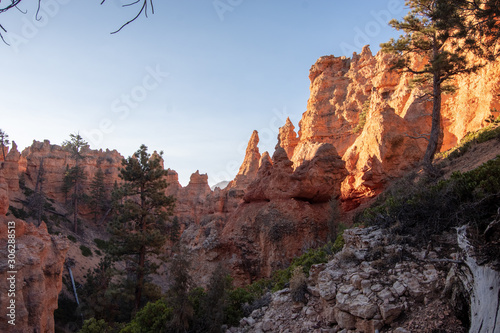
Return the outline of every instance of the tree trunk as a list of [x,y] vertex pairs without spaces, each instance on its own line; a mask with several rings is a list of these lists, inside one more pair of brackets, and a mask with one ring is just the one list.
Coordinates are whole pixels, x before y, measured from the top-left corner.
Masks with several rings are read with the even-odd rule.
[[79,186],[79,181],[78,176],[79,178],[79,173],[78,164],[77,164],[75,172],[76,178],[74,188],[74,199],[73,197],[74,203],[74,228],[74,232],[77,233],[78,227],[78,222],[77,218],[78,210],[78,206]]
[[142,292],[144,280],[144,276],[145,256],[146,249],[145,245],[142,245],[140,249],[139,260],[139,265],[137,275],[137,280],[135,292],[135,309],[136,313],[139,310],[142,296]]
[[424,157],[423,163],[424,169],[427,173],[433,175],[437,173],[437,170],[433,167],[432,162],[435,154],[437,150],[440,132],[441,112],[441,81],[438,74],[434,74],[433,81],[433,102],[432,119],[432,123],[429,141]]
[[74,195],[75,195],[74,200],[74,232],[76,235],[78,228],[77,212],[78,206],[78,198],[77,193],[76,186],[75,184],[75,188]]
[[[139,262],[138,267],[136,287],[135,294],[135,308],[136,312],[139,310],[141,301],[143,285],[144,283],[145,268],[146,246],[145,244],[142,244],[139,251]],[[141,209],[141,214],[143,214],[145,205],[145,187],[142,183],[140,190],[140,197],[141,201],[140,205]],[[140,225],[139,224],[140,229],[140,233],[144,234],[146,232],[147,228],[146,220],[145,216],[141,216]]]

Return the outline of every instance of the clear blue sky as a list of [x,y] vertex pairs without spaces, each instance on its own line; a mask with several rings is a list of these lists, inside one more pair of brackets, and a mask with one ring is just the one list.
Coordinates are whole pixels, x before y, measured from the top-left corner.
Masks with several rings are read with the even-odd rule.
[[274,150],[278,128],[289,116],[296,128],[309,98],[309,68],[322,55],[351,56],[353,51],[359,52],[364,44],[370,44],[373,52],[377,52],[381,43],[398,34],[385,23],[391,18],[404,16],[403,0],[355,0],[351,1],[321,0],[214,0],[155,1],[155,14],[140,18],[117,34],[109,34],[136,14],[137,7],[121,8],[126,0],[108,0],[101,6],[99,1],[43,0],[38,22],[35,18],[37,0],[23,0],[21,8],[28,11],[25,15],[15,10],[0,15],[0,23],[9,31],[5,35],[11,46],[0,44],[0,126],[22,150],[36,140],[48,139],[58,145],[72,133],[79,131],[94,149],[103,148],[116,149],[125,156],[130,156],[143,142],[152,150],[164,150],[166,166],[179,172],[181,184],[186,185],[192,172],[208,173],[211,185],[221,180],[232,179],[243,159],[246,144],[253,130],[259,130],[261,138],[261,152]]

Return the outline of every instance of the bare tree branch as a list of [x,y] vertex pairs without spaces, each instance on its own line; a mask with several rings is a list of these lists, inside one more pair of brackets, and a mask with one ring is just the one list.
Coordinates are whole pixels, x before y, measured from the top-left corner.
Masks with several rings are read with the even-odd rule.
[[[115,31],[111,32],[111,34],[115,34],[119,32],[126,26],[135,21],[140,15],[144,13],[145,17],[148,17],[148,4],[150,7],[151,14],[154,14],[154,11],[153,0],[135,0],[135,1],[122,5],[122,7],[129,7],[142,3],[142,4],[138,13],[131,19],[125,23],[118,29]],[[106,0],[102,0],[101,5],[105,3]]]
[[[117,30],[112,32],[111,34],[119,33],[124,27],[133,22],[143,13],[148,18],[148,11],[153,15],[155,11],[154,9],[153,0],[133,0],[132,2],[122,5],[122,7],[130,7],[135,5],[140,4],[140,8],[138,13],[131,19],[124,24]],[[8,4],[2,4],[0,0],[0,14],[8,11],[15,8],[23,14],[27,14],[27,10],[23,10],[18,7],[22,0],[14,0],[4,1]],[[37,0],[37,7],[35,15],[35,20],[39,22],[42,18],[40,16],[41,4],[42,0]],[[3,34],[8,32],[0,23],[0,38],[6,45],[10,45],[5,39]],[[100,4],[103,5],[107,0],[102,0]]]
[[11,3],[3,8],[0,9],[0,13],[1,13],[5,12],[15,7],[17,7],[17,5],[23,0],[11,0]]

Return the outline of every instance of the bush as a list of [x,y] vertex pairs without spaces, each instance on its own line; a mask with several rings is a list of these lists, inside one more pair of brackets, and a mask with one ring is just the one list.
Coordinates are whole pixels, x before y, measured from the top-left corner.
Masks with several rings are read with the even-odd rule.
[[290,287],[291,297],[294,302],[306,303],[307,300],[305,296],[307,292],[307,288],[306,277],[301,266],[297,266],[294,270],[291,277],[290,282]]
[[76,243],[77,240],[76,239],[73,235],[68,235],[67,237],[71,242]]
[[27,217],[29,217],[29,215],[25,210],[21,208],[19,209],[15,207],[11,206],[9,206],[9,209],[10,211],[16,218],[26,220]]
[[452,230],[452,228],[466,224],[474,225],[478,231],[483,230],[496,214],[500,200],[500,155],[476,169],[465,173],[456,172],[447,180],[438,181],[424,180],[420,182],[413,182],[407,179],[403,180],[379,199],[374,206],[364,211],[363,218],[367,223],[390,229],[392,233],[403,236],[403,242],[419,245],[426,245],[432,235]]
[[86,257],[92,256],[92,250],[87,247],[83,245],[81,245],[80,248],[82,255]]
[[363,105],[362,110],[359,115],[359,120],[357,125],[353,130],[352,129],[353,133],[357,133],[363,130],[364,127],[366,123],[366,118],[369,110],[370,104],[370,100],[368,99]]
[[[342,232],[337,237],[336,242],[332,244],[331,242],[317,249],[311,249],[300,256],[293,259],[289,267],[285,269],[275,271],[269,283],[270,287],[273,292],[283,289],[289,282],[296,267],[302,267],[303,272],[308,276],[311,266],[317,264],[328,262],[331,256],[342,249],[343,243]],[[341,226],[340,229],[345,228],[345,226]]]
[[84,324],[82,328],[79,332],[80,333],[108,333],[113,331],[111,327],[102,319],[97,321],[94,317],[89,319],[84,321]]
[[105,251],[108,249],[109,243],[106,241],[96,238],[95,237],[94,242],[98,248],[99,249]]
[[354,252],[350,249],[346,249],[339,254],[339,260],[341,265],[347,265],[345,266],[352,264],[357,264],[359,263],[359,259],[356,256]]
[[139,310],[130,323],[125,326],[119,333],[158,333],[167,332],[167,323],[172,320],[173,312],[172,308],[167,306],[166,300],[157,300],[159,301],[147,303],[141,310]]
[[465,154],[473,145],[485,142],[494,139],[500,139],[500,126],[497,124],[500,117],[493,121],[492,120],[492,124],[486,127],[474,132],[468,133],[462,138],[459,144],[455,147],[445,152],[436,155],[436,157],[447,158],[451,160],[459,157]]

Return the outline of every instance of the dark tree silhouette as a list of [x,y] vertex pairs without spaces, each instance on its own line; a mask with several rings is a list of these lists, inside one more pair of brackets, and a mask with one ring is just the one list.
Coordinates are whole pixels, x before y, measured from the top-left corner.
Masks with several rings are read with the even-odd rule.
[[5,161],[6,156],[5,153],[5,149],[10,143],[9,139],[8,138],[9,136],[4,131],[0,129],[0,149],[2,149],[3,158]]

